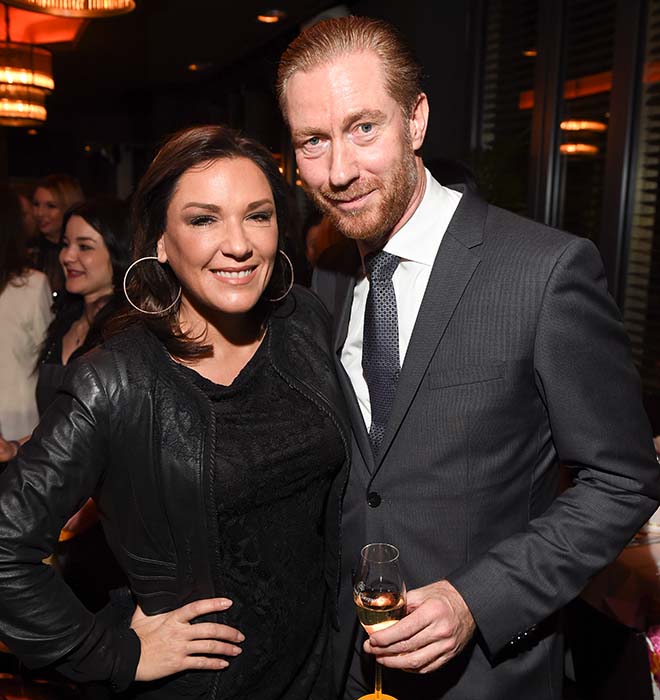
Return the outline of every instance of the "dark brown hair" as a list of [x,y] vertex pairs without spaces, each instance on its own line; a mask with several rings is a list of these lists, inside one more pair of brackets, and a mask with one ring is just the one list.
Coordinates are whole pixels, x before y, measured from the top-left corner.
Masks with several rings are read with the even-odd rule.
[[366,17],[348,16],[321,21],[305,30],[291,43],[282,56],[279,66],[276,87],[277,96],[283,116],[287,121],[286,100],[286,90],[289,79],[298,71],[310,71],[340,56],[356,52],[374,52],[382,62],[386,87],[390,95],[400,106],[405,116],[410,116],[421,91],[421,68],[410,49],[393,26],[383,21]]
[[[138,185],[133,201],[133,259],[157,255],[157,243],[167,226],[167,211],[180,177],[190,168],[226,158],[246,158],[255,164],[265,175],[271,188],[275,204],[280,248],[289,223],[289,213],[286,183],[269,151],[259,143],[223,126],[217,124],[187,128],[171,136],[161,148]],[[180,284],[168,264],[162,265],[154,261],[147,261],[136,266],[131,270],[127,287],[130,298],[137,306],[148,311],[158,311],[167,307],[176,299],[180,289]],[[177,321],[179,301],[166,312],[156,315],[145,314],[131,308],[113,324],[112,333],[138,321],[142,322],[162,341],[171,355],[183,359],[191,359],[208,356],[211,348],[182,332]],[[286,290],[286,282],[271,279],[263,296],[270,298],[280,297],[282,287]]]
[[3,186],[0,190],[0,294],[9,283],[20,284],[20,279],[28,269],[28,260],[25,247],[25,236],[24,223],[19,196],[15,191]]

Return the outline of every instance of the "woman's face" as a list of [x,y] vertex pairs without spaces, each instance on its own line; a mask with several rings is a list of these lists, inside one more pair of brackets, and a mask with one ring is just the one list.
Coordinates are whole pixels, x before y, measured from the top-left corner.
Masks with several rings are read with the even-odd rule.
[[166,229],[158,242],[158,257],[161,262],[168,262],[182,286],[182,307],[186,313],[193,307],[206,318],[208,314],[245,314],[257,304],[270,279],[278,247],[278,229],[274,199],[269,182],[260,168],[247,158],[225,158],[188,169],[180,178],[168,207]]
[[40,233],[53,242],[58,242],[60,237],[63,220],[63,212],[53,194],[47,189],[39,186],[35,191],[33,197],[33,211],[35,220]]
[[92,302],[113,292],[113,272],[111,258],[103,237],[80,216],[73,215],[68,221],[64,233],[59,259],[65,274],[67,292],[82,295],[86,302]]

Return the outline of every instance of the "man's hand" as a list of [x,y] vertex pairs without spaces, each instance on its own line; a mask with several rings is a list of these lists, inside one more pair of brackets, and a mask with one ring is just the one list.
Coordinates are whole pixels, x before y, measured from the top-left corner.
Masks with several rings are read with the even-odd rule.
[[231,606],[231,601],[223,598],[215,598],[196,601],[170,612],[147,617],[138,606],[132,618],[131,627],[140,638],[141,650],[135,681],[149,681],[159,679],[181,671],[193,669],[220,670],[228,667],[228,662],[217,655],[234,657],[241,653],[241,649],[234,644],[244,640],[244,636],[236,629],[228,626],[214,623],[204,623],[190,624],[193,619],[212,612],[223,611]]
[[465,602],[453,586],[448,581],[441,581],[410,591],[407,597],[407,616],[395,624],[383,630],[372,633],[364,645],[364,651],[375,655],[378,662],[387,667],[420,673],[427,673],[436,670],[460,653],[473,635],[475,628],[474,620]]

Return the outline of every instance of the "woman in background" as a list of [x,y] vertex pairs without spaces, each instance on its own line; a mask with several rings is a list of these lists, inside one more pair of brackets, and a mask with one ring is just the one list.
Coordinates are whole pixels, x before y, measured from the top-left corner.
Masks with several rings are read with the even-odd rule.
[[[43,273],[30,269],[25,247],[22,211],[18,194],[4,187],[0,192],[0,328],[2,335],[0,346],[0,435],[7,441],[17,441],[30,434],[38,419],[35,391],[37,378],[35,364],[51,318],[51,296],[48,281]],[[7,456],[0,449],[0,461]],[[12,444],[11,451],[15,451],[17,444]]]
[[53,292],[56,296],[64,288],[64,278],[58,261],[60,240],[62,235],[64,214],[69,209],[85,200],[78,180],[66,174],[51,174],[37,182],[32,199],[33,212],[39,234],[29,245],[29,251],[33,266],[47,275]]
[[114,314],[126,305],[122,289],[122,280],[130,260],[130,232],[128,207],[123,201],[110,197],[98,197],[69,210],[63,220],[63,232],[60,245],[59,262],[65,281],[66,294],[61,296],[56,316],[49,329],[39,360],[38,373],[37,400],[41,415],[53,399],[62,382],[66,364],[101,343],[104,324]]

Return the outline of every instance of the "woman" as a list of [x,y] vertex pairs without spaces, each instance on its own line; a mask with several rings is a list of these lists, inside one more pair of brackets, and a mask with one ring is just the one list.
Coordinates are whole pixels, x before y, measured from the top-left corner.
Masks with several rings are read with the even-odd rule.
[[48,335],[39,359],[39,380],[37,388],[37,399],[40,415],[52,401],[63,380],[66,364],[101,343],[102,330],[107,319],[125,305],[122,288],[123,277],[130,261],[130,230],[127,206],[123,201],[110,197],[100,197],[72,208],[63,218],[63,233],[60,246],[59,261],[65,280],[66,293],[60,300],[56,317],[48,330]]
[[32,199],[33,212],[39,234],[36,240],[30,241],[30,254],[36,269],[43,271],[48,277],[52,290],[56,296],[64,288],[64,280],[58,260],[60,239],[62,234],[64,216],[67,210],[85,201],[80,185],[76,179],[66,174],[51,174],[37,182]]
[[[148,698],[322,699],[332,697],[328,620],[336,597],[339,493],[329,489],[338,472],[347,467],[347,435],[329,341],[328,317],[318,299],[293,284],[278,248],[287,226],[286,187],[271,156],[261,146],[222,127],[197,127],[179,133],[164,145],[142,180],[135,196],[135,265],[129,271],[128,296],[135,309],[119,324],[125,329],[75,365],[62,392],[20,454],[0,478],[0,637],[30,664],[54,663],[73,678],[108,679],[118,691],[132,684],[130,694]],[[91,493],[95,491],[109,543],[126,573],[138,608],[130,626],[85,611],[62,582],[39,567],[67,516]]]
[[0,348],[0,432],[6,441],[17,441],[32,431],[38,419],[35,397],[36,374],[33,369],[51,317],[51,296],[47,278],[42,273],[29,269],[24,240],[22,212],[18,195],[9,189],[0,189],[0,326],[3,338]]

